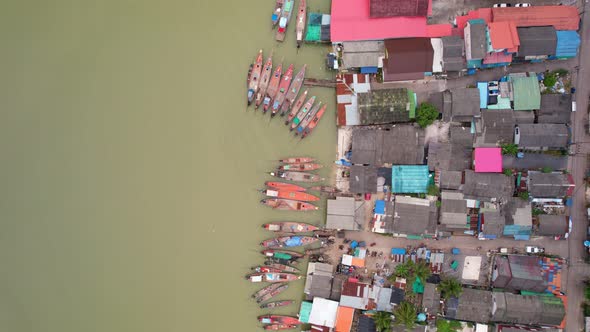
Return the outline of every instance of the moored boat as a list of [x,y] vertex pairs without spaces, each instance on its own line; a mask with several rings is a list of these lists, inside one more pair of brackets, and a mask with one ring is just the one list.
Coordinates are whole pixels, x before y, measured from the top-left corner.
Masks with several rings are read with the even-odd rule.
[[298,328],[298,325],[292,324],[268,324],[263,326],[264,330],[278,331],[279,330],[287,330],[294,329]]
[[309,112],[301,122],[297,128],[298,129],[294,132],[296,136],[302,133],[307,127],[310,122],[315,115],[319,110],[323,102],[319,102],[319,103],[315,105],[313,109]]
[[265,229],[274,232],[297,233],[310,232],[320,229],[317,226],[301,222],[270,222],[272,223],[267,223],[261,226]]
[[327,186],[314,186],[309,189],[312,190],[317,191],[325,193],[338,193],[341,191],[338,189],[333,187]]
[[252,267],[252,271],[253,270],[257,273],[276,273],[287,272],[275,267],[269,266],[263,265],[265,266],[260,266]]
[[261,251],[261,252],[264,256],[269,257],[285,259],[290,259],[288,260],[301,258],[305,256],[303,253],[295,252],[297,251],[285,250],[270,249],[266,249]]
[[276,190],[268,189],[260,191],[265,195],[269,197],[273,197],[278,198],[294,200],[309,202],[310,201],[319,201],[320,199],[319,197],[309,194],[305,192],[297,191]]
[[284,41],[285,35],[286,35],[287,27],[290,21],[293,10],[294,0],[285,0],[281,14],[278,24],[278,28],[275,37],[276,40],[281,42]]
[[259,88],[255,96],[255,108],[258,108],[262,102],[266,93],[272,74],[272,52],[266,62],[262,70],[261,78],[260,79]]
[[301,324],[301,323],[297,317],[282,315],[262,315],[258,317],[259,321],[264,324]]
[[290,85],[292,79],[293,69],[293,63],[288,68],[285,74],[282,76],[277,93],[272,103],[271,110],[271,116],[274,116],[280,109],[285,98]]
[[[314,105],[313,107],[313,102],[315,102],[315,96],[311,98],[314,100],[309,100],[303,108],[296,114],[291,123],[290,127],[290,131],[291,131],[297,128],[306,117],[315,107]],[[311,106],[310,104],[311,101]]]
[[271,17],[272,24],[273,28],[278,22],[281,16],[281,14],[284,4],[284,0],[277,0],[275,6],[275,8]]
[[273,100],[278,90],[279,85],[281,81],[282,73],[282,62],[274,71],[268,86],[263,102],[263,110],[266,114],[266,112],[271,106]]
[[306,0],[300,0],[296,20],[296,39],[298,49],[301,45],[303,41],[304,32],[306,24]]
[[319,169],[323,167],[323,165],[322,164],[314,163],[292,163],[294,164],[290,164],[280,165],[278,168],[279,170],[284,171],[310,171]]
[[279,171],[275,172],[270,172],[269,175],[285,179],[289,181],[310,182],[318,182],[324,180],[320,176],[316,174],[312,174],[304,172],[286,171]]
[[327,105],[323,105],[320,109],[314,116],[313,118],[303,132],[301,138],[302,139],[309,135],[317,125],[318,123],[321,119],[327,108]]
[[247,82],[246,86],[247,90],[249,88],[249,84],[251,77],[252,72],[254,65],[255,64],[250,64],[247,77]]
[[289,282],[297,280],[301,278],[301,276],[295,274],[283,272],[271,272],[267,273],[253,273],[246,276],[246,279],[254,283],[261,282],[281,283],[285,282]]
[[269,198],[261,200],[261,203],[265,205],[274,209],[280,210],[303,211],[310,211],[319,209],[312,204],[293,200],[276,198]]
[[[288,125],[293,121],[297,120],[297,125],[305,115],[306,114],[310,111],[315,101],[316,97],[312,96],[313,97],[309,98],[305,104],[295,112],[290,112],[284,125]],[[290,126],[293,127],[293,124]]]
[[310,236],[285,236],[281,237],[269,239],[262,242],[261,243],[262,246],[268,248],[289,248],[294,247],[305,246],[313,244],[319,241],[319,238]]
[[306,189],[307,188],[296,185],[288,183],[271,181],[264,182],[267,187],[274,188],[279,190],[298,191],[306,191]]
[[293,105],[301,87],[303,83],[305,75],[306,65],[304,64],[303,66],[294,78],[290,86],[288,91],[285,96],[285,99],[281,107],[280,115],[281,117],[285,115]]
[[312,162],[316,159],[309,157],[292,157],[290,158],[280,159],[279,162],[288,164],[295,163],[305,163]]
[[270,262],[265,262],[266,265],[264,266],[268,266],[273,268],[278,269],[284,272],[298,273],[302,272],[300,270],[292,266],[286,264],[282,264]]
[[259,81],[262,69],[263,63],[262,64],[263,58],[263,51],[260,49],[257,57],[252,71],[250,77],[248,90],[247,95],[247,105],[249,106],[252,102],[258,90],[259,85]]
[[284,125],[288,125],[288,124],[299,111],[304,104],[306,100],[308,92],[308,90],[305,90],[298,98],[291,109],[287,116],[287,118]]
[[269,285],[262,288],[253,294],[252,297],[256,299],[261,297],[277,289],[282,286],[282,285],[278,283],[274,283],[274,284]]
[[261,304],[260,307],[262,309],[272,309],[285,306],[288,306],[294,303],[294,301],[292,300],[283,300],[281,301],[269,302],[265,304]]
[[264,302],[272,298],[285,291],[289,286],[287,283],[278,283],[274,285],[279,285],[279,287],[277,287],[269,292],[259,297],[256,297],[256,301],[259,303]]

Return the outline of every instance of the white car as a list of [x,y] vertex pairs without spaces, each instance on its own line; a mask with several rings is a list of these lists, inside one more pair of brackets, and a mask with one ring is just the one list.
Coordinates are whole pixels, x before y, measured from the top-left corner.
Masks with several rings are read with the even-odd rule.
[[511,7],[511,4],[505,3],[497,3],[499,4],[495,4],[494,3],[493,8],[504,8]]
[[514,6],[517,8],[531,7],[531,4],[529,3],[518,3]]
[[525,249],[526,253],[533,254],[544,253],[544,248],[542,248],[535,246],[525,246]]

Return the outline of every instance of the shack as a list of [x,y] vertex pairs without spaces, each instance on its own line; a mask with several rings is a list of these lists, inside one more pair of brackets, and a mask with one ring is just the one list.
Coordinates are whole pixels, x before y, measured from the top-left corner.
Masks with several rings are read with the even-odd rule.
[[402,165],[423,164],[424,160],[424,130],[411,125],[398,125],[394,127],[372,128],[362,127],[354,128],[352,132],[352,151],[351,162],[355,164],[361,164],[377,166],[382,166],[385,164],[395,164]]
[[340,230],[361,230],[364,224],[366,212],[364,207],[365,203],[364,201],[357,201],[351,197],[337,197],[334,199],[327,199],[327,211],[326,228]]

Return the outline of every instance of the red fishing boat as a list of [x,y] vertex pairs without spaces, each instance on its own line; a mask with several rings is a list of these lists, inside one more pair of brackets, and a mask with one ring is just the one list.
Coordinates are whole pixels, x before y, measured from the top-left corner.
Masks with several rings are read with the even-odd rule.
[[277,94],[274,99],[272,104],[271,111],[272,111],[271,116],[274,116],[279,111],[282,104],[283,103],[289,88],[292,79],[293,69],[293,63],[288,68],[286,73],[282,76]]
[[304,192],[298,191],[290,191],[280,190],[267,189],[260,191],[264,194],[269,197],[288,199],[308,202],[311,201],[319,201],[319,197]]
[[317,125],[318,123],[322,117],[328,105],[324,105],[316,114],[305,129],[302,134],[301,139],[302,139],[309,135]]
[[296,233],[311,232],[319,229],[317,226],[301,222],[273,222],[269,223],[265,223],[262,227],[270,231],[277,232]]
[[295,136],[296,136],[302,133],[307,127],[307,126],[315,115],[319,110],[322,104],[322,102],[317,103],[312,109],[305,117],[301,122],[297,128],[295,132]]
[[282,71],[282,62],[274,71],[273,75],[269,83],[263,102],[263,110],[266,114],[266,112],[271,106],[272,101],[276,95],[279,85],[281,81]]
[[[301,119],[309,112],[313,105],[315,101],[316,97],[312,96],[313,97],[309,98],[305,104],[295,112],[292,110],[289,114],[286,121],[285,120],[285,125],[289,125],[290,122],[296,120],[298,124],[300,121],[299,117],[301,117]],[[291,124],[291,127],[293,127],[293,124]]]
[[282,286],[283,285],[275,283],[264,287],[259,290],[252,295],[252,298],[259,298],[273,291]]
[[275,8],[271,17],[272,24],[273,28],[279,21],[284,4],[284,0],[277,0],[276,3]]
[[284,301],[279,301],[271,302],[264,304],[260,305],[260,308],[263,309],[272,309],[285,306],[288,306],[294,303],[294,301],[292,300],[282,300]]
[[304,32],[306,24],[306,0],[300,0],[296,20],[296,37],[297,45],[298,49],[300,47],[302,42],[303,42]]
[[320,240],[319,238],[310,236],[284,236],[282,237],[274,238],[266,240],[260,243],[262,246],[268,248],[279,248],[294,247],[305,246],[313,244]]
[[272,52],[266,62],[263,68],[260,81],[259,88],[255,96],[255,110],[259,107],[263,100],[271,78],[272,76]]
[[285,291],[289,286],[287,283],[275,283],[277,284],[272,284],[279,286],[274,289],[261,296],[257,297],[256,296],[256,301],[259,303],[266,301],[272,298]]
[[298,325],[292,324],[268,324],[263,326],[264,330],[269,330],[273,331],[286,330],[294,329],[298,328]]
[[247,82],[246,86],[247,90],[249,88],[249,84],[251,77],[252,72],[254,65],[255,64],[250,64],[247,77]]
[[280,182],[268,181],[264,184],[268,187],[274,188],[279,190],[296,191],[306,191],[306,188],[296,185],[288,183]]
[[282,42],[284,39],[286,34],[287,26],[290,21],[293,12],[294,0],[285,0],[281,14],[278,24],[278,28],[275,37],[276,40]]
[[309,90],[305,90],[298,98],[291,109],[292,110],[288,113],[287,118],[285,122],[285,125],[289,125],[288,124],[299,111],[304,104],[307,97],[308,91]]
[[297,201],[287,199],[271,198],[261,200],[261,203],[265,205],[274,209],[280,210],[303,211],[309,211],[318,210],[319,208],[309,203]]
[[247,95],[247,105],[249,106],[253,100],[258,90],[259,85],[259,81],[262,69],[263,63],[262,64],[263,58],[263,51],[260,49],[257,57],[252,71],[250,77],[248,90]]
[[258,317],[259,321],[264,324],[301,324],[297,317],[280,315],[262,315]]
[[285,179],[289,181],[310,182],[318,182],[324,180],[320,176],[316,174],[312,174],[304,172],[286,171],[280,171],[276,172],[270,172],[269,175]]
[[246,276],[246,279],[254,283],[261,282],[281,283],[294,281],[299,279],[302,277],[295,274],[283,272],[271,272],[267,273],[253,273]]
[[309,157],[290,157],[292,158],[287,158],[279,160],[279,162],[284,163],[289,163],[287,164],[294,163],[305,163],[312,162],[316,159]]
[[280,165],[278,168],[279,170],[284,171],[310,171],[319,169],[323,167],[323,165],[316,163],[292,163],[294,164],[290,164]]
[[291,259],[296,259],[301,258],[305,256],[303,253],[300,253],[295,251],[287,250],[270,249],[266,249],[261,251],[262,254],[267,257]]
[[281,270],[283,272],[299,273],[302,272],[298,269],[289,265],[276,263],[270,262],[265,262],[266,266]]
[[252,271],[253,270],[257,273],[276,273],[287,272],[271,266],[266,266],[266,265],[264,266],[260,266],[252,267]]
[[296,98],[303,83],[305,75],[306,65],[304,65],[297,74],[290,85],[289,90],[286,94],[285,99],[281,107],[280,115],[281,117],[285,115],[293,105]]

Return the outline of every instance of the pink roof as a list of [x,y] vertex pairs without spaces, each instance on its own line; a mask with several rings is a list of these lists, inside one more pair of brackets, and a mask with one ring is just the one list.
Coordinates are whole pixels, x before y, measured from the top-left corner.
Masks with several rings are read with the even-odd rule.
[[501,148],[476,148],[474,153],[475,165],[475,172],[480,173],[498,173],[502,172],[502,159]]
[[495,53],[487,53],[483,60],[483,64],[507,63],[512,63],[512,54],[506,54],[503,52],[499,52]]
[[517,48],[520,44],[520,42],[515,23],[513,22],[494,22],[488,24],[492,46],[495,50],[506,49],[512,49]]
[[369,18],[369,0],[338,0],[332,1],[331,12],[331,40],[335,42],[366,40],[379,40],[395,38],[422,37],[427,37],[426,17],[402,17],[380,18]]
[[474,19],[483,19],[486,23],[490,22],[492,17],[492,13],[491,8],[479,8],[481,9],[472,10],[468,12],[466,16],[457,16],[456,19],[457,28],[461,30],[461,36],[463,36],[463,31],[466,26],[467,21]]
[[436,24],[432,25],[428,25],[426,26],[427,36],[433,38],[448,36],[452,35],[452,31],[453,27],[451,24]]

